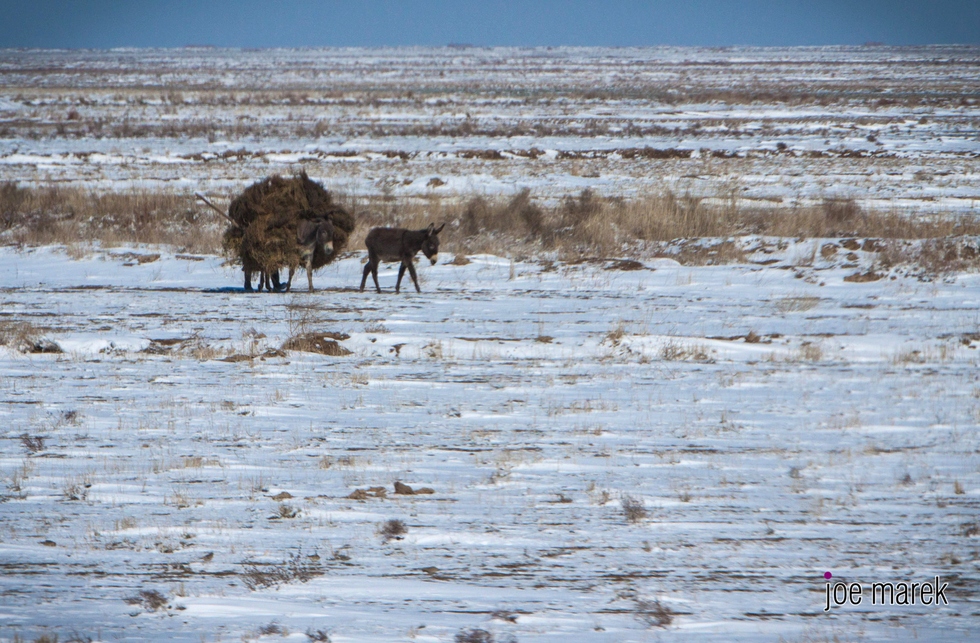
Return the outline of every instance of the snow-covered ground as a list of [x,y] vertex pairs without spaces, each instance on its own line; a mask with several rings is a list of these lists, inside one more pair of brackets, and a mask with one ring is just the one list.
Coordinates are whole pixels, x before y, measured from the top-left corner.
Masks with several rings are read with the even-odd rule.
[[149,188],[202,189],[231,195],[262,176],[304,169],[333,188],[357,195],[388,194],[398,196],[512,194],[525,187],[541,198],[561,197],[588,187],[610,196],[629,196],[668,188],[701,196],[739,198],[752,205],[810,203],[828,197],[853,197],[864,205],[906,212],[976,212],[980,183],[980,106],[976,80],[980,54],[978,47],[826,47],[822,48],[638,49],[492,49],[184,50],[47,51],[0,50],[0,178],[28,185],[70,184],[101,189]]
[[[362,259],[354,254],[317,274],[315,294],[244,294],[239,271],[214,257],[181,257],[164,248],[112,248],[73,259],[57,248],[0,251],[3,324],[26,323],[65,352],[29,354],[0,348],[0,501],[0,637],[76,634],[98,640],[304,640],[323,631],[334,641],[450,641],[476,627],[502,641],[685,641],[969,640],[978,636],[980,461],[978,360],[980,276],[965,273],[929,283],[896,274],[866,284],[843,281],[861,267],[820,257],[810,241],[777,248],[760,238],[747,243],[761,250],[743,265],[689,267],[662,258],[641,265],[517,263],[489,256],[419,268],[424,293],[393,294],[394,268],[381,272],[383,294],[358,292]],[[941,575],[949,606],[871,606],[871,582],[924,582]],[[349,356],[278,350],[291,335],[334,332]],[[837,580],[865,585],[865,603],[824,612],[826,570]],[[263,563],[292,566],[279,586],[248,587]],[[383,536],[389,519],[408,527],[400,539]],[[395,481],[435,493],[396,496]]]
[[[423,291],[394,294],[395,269],[382,272],[383,294],[358,292],[363,258],[356,251],[315,275],[316,293],[271,294],[244,294],[240,270],[211,255],[189,255],[167,247],[0,248],[0,640],[178,640],[489,641],[802,641],[969,640],[980,638],[980,274],[951,272],[929,280],[898,268],[883,273],[863,240],[743,238],[746,262],[715,267],[607,259],[570,263],[481,256],[419,268]],[[784,49],[532,49],[0,51],[0,180],[27,186],[69,185],[99,192],[133,187],[231,195],[263,176],[300,171],[352,196],[507,195],[527,186],[542,201],[592,188],[609,198],[672,190],[768,208],[848,195],[867,207],[901,213],[975,214],[980,187],[976,47]],[[950,605],[872,605],[871,583],[924,583],[939,575]],[[825,572],[865,590],[862,604],[825,610]],[[331,355],[289,349],[289,339],[313,333]],[[397,494],[395,482],[433,493]]]

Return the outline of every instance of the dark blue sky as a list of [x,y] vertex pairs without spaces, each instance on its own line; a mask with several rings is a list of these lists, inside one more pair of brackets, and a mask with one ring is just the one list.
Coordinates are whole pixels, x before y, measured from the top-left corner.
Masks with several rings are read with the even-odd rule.
[[135,47],[178,47],[188,45],[255,47],[442,45],[453,43],[530,46],[571,45],[639,46],[648,45],[796,45],[861,44],[871,41],[897,45],[920,44],[980,44],[980,0],[417,0],[0,0],[0,47],[88,48]]

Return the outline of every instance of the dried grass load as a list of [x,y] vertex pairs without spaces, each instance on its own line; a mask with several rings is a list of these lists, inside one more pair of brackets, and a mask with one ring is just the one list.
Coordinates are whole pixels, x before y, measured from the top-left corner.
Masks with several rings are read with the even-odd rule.
[[297,242],[297,229],[300,221],[327,218],[334,226],[333,251],[328,254],[318,247],[314,254],[312,265],[314,270],[330,263],[342,251],[355,227],[354,217],[342,207],[334,203],[328,191],[320,184],[312,180],[304,172],[290,178],[274,175],[251,185],[230,203],[228,216],[235,223],[224,232],[222,246],[227,256],[239,259],[245,271],[264,271],[270,274],[284,267],[294,270],[301,264],[300,248]]

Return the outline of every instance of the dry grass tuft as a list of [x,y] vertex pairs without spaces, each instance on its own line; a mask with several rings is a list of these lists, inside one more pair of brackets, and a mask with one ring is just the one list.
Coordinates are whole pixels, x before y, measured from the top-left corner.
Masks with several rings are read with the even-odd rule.
[[797,355],[798,361],[813,362],[821,361],[824,356],[822,346],[818,343],[812,343],[808,341],[804,341],[800,346]]
[[62,353],[63,351],[57,343],[44,337],[42,329],[27,321],[5,320],[0,320],[0,346],[6,346],[23,353]]
[[775,306],[778,311],[782,313],[795,312],[802,312],[810,310],[816,307],[820,301],[820,297],[810,296],[788,296],[780,299],[775,302]]
[[683,361],[706,362],[712,361],[708,349],[704,345],[698,344],[690,344],[670,339],[662,345],[658,356],[665,361]]

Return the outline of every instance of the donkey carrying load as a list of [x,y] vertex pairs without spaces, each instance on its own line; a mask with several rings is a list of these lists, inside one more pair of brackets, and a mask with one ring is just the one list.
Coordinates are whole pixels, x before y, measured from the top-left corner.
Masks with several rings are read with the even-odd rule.
[[[245,274],[245,290],[252,292],[251,277],[257,271],[260,276],[258,291],[264,286],[271,291],[290,290],[293,274],[301,264],[308,272],[309,291],[313,292],[312,271],[332,262],[346,245],[355,224],[354,218],[343,208],[333,202],[329,192],[303,172],[290,178],[273,175],[248,187],[231,202],[226,218],[232,223],[225,231],[222,244],[226,255],[240,262]],[[283,267],[289,269],[289,277],[284,289],[279,282],[279,272]],[[203,200],[217,210],[209,201],[198,195]]]
[[415,255],[421,250],[433,266],[437,261],[439,242],[438,234],[444,228],[445,224],[435,228],[435,224],[430,224],[426,229],[414,231],[401,228],[372,228],[364,240],[370,256],[363,272],[360,290],[364,291],[368,274],[372,275],[377,291],[381,292],[378,280],[378,266],[380,262],[401,262],[395,292],[399,292],[402,279],[407,268],[414,283],[417,292],[421,292],[413,262]]

